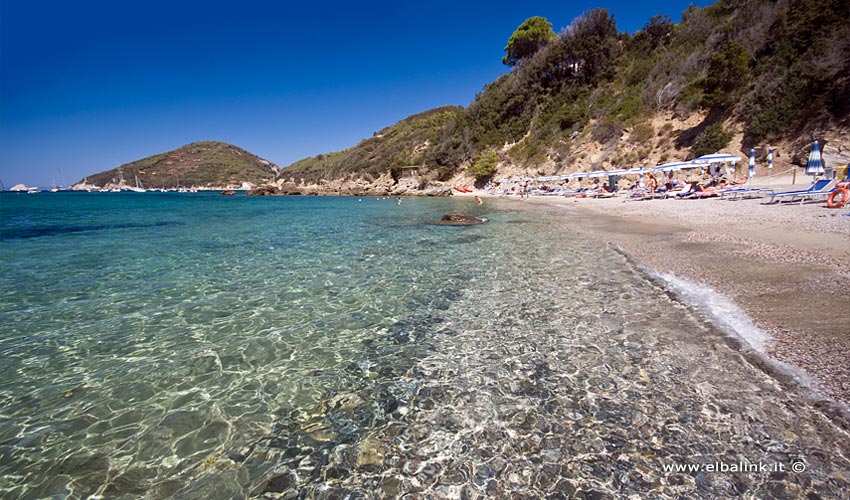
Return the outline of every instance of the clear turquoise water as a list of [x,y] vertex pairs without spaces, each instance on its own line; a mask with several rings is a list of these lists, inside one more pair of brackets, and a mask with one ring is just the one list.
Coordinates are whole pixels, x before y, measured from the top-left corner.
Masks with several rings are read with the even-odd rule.
[[[25,437],[16,443],[15,464],[4,463],[5,472],[31,487],[39,469],[84,449],[105,463],[145,467],[144,480],[157,479],[149,467],[175,471],[268,434],[281,415],[312,407],[331,394],[363,385],[364,374],[383,357],[400,357],[434,309],[442,306],[468,277],[482,251],[473,244],[481,229],[424,226],[423,216],[451,211],[458,203],[411,200],[399,207],[394,200],[343,198],[259,198],[195,195],[69,194],[34,196],[2,195],[2,252],[4,267],[0,290],[2,413],[5,423],[0,440]],[[442,258],[457,244],[466,249],[456,257]]]
[[[554,496],[584,491],[591,495],[628,495],[654,490],[659,498],[713,498],[743,489],[753,494],[846,491],[847,445],[835,445],[844,431],[827,423],[797,389],[785,387],[745,361],[701,315],[682,305],[613,250],[580,231],[581,217],[559,208],[519,209],[515,204],[490,202],[480,207],[467,199],[406,199],[404,204],[372,198],[255,198],[209,194],[0,194],[0,495],[4,498],[152,498],[397,497],[406,493],[427,497]],[[724,456],[731,450],[750,460],[808,460],[811,475],[731,481],[722,475],[678,477],[662,470],[664,457],[693,462]],[[434,227],[423,222],[453,212],[487,216],[490,223],[472,227]]]

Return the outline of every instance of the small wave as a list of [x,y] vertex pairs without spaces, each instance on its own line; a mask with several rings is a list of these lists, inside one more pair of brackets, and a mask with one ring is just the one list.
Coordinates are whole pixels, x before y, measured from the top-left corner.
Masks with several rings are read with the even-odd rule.
[[768,346],[773,339],[771,336],[756,326],[745,312],[732,301],[711,288],[691,282],[671,274],[658,273],[658,275],[678,297],[701,312],[713,323],[718,326],[725,332],[742,340],[748,345],[760,353],[765,354]]

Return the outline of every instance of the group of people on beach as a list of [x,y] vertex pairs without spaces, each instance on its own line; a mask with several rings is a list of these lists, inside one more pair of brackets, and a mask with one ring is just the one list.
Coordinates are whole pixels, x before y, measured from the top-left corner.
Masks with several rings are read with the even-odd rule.
[[633,181],[612,176],[608,178],[608,183],[598,176],[585,183],[579,182],[579,187],[570,190],[570,181],[566,180],[557,186],[545,185],[532,188],[527,180],[520,185],[513,186],[498,193],[494,190],[489,191],[493,194],[511,195],[518,194],[521,200],[529,198],[533,194],[543,195],[552,194],[574,194],[578,196],[609,197],[617,193],[627,192],[632,197],[656,197],[657,195],[672,196],[679,198],[696,198],[716,196],[718,191],[734,185],[746,183],[747,179],[729,180],[723,175],[719,173],[713,174],[707,171],[700,175],[692,175],[684,182],[675,177],[672,172],[660,179],[651,173],[643,175]]

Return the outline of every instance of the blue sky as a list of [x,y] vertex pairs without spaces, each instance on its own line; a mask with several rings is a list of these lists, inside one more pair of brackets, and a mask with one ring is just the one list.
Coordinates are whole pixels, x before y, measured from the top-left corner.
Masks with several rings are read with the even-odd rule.
[[109,1],[49,2],[0,0],[0,178],[8,189],[14,184],[49,186],[52,182],[70,184],[88,175],[199,140],[225,140],[284,167],[306,156],[344,149],[411,114],[446,104],[468,105],[484,85],[509,70],[500,63],[506,41],[520,23],[535,14],[549,18],[557,32],[579,14],[600,6],[613,12],[620,31],[637,31],[655,14],[667,14],[676,22],[689,4],[697,2],[675,0],[657,5],[615,0],[602,4],[584,0],[572,1],[411,2],[402,0],[367,2],[267,2]]

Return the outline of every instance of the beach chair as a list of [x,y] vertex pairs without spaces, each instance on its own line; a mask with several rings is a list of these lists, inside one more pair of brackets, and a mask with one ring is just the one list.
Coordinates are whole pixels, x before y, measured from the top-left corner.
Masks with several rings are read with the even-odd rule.
[[774,193],[774,190],[770,188],[730,188],[719,191],[721,199],[734,200],[747,198],[762,197]]
[[775,193],[771,194],[768,204],[775,203],[781,203],[784,201],[794,201],[799,198],[801,204],[807,199],[820,196],[828,196],[833,188],[833,180],[829,179],[822,179],[816,181],[808,188],[804,190],[798,190]]
[[580,194],[585,194],[587,190],[583,189],[579,189],[577,190],[566,190],[560,193],[560,196],[568,197],[572,197],[576,196]]

